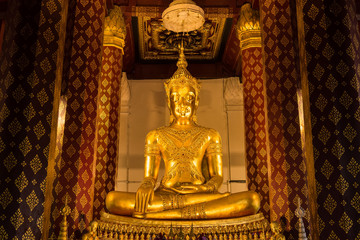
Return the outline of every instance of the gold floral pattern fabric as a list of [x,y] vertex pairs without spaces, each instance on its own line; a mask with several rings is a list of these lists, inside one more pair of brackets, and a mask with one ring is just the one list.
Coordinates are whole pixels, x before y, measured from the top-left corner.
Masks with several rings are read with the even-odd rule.
[[61,14],[61,1],[9,1],[6,19],[6,27],[0,62],[0,151],[0,180],[1,184],[0,193],[0,239],[40,239],[43,232],[44,209],[51,127],[54,96],[60,92],[55,93],[55,85],[58,51],[58,45]]
[[319,227],[319,239],[360,239],[359,183],[360,175],[359,153],[360,149],[360,129],[359,125],[360,117],[359,87],[360,71],[360,36],[356,14],[355,1],[342,0],[338,1],[312,1],[306,0],[303,7],[304,19],[306,57],[308,74],[314,154],[317,201],[317,207]]

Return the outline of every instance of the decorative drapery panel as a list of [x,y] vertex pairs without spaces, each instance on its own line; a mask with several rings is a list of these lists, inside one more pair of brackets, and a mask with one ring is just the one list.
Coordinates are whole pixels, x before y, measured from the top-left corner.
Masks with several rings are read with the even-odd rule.
[[67,197],[69,206],[72,210],[68,220],[70,238],[79,238],[87,225],[92,219],[92,213],[94,186],[94,168],[97,108],[98,86],[98,82],[100,78],[103,34],[103,26],[105,15],[105,0],[85,1],[72,1],[69,2],[69,10],[67,40],[68,52],[64,56],[69,56],[69,60],[64,62],[64,77],[63,81],[66,91],[67,103],[64,132],[63,141],[63,149],[61,155],[61,161],[58,179],[56,180],[53,212],[52,217],[52,226],[56,226],[51,236],[58,236],[58,230],[62,217],[59,212]]
[[8,2],[8,9],[6,19],[6,27],[1,58],[0,77],[0,166],[0,179],[1,184],[0,197],[1,212],[0,217],[0,235],[2,239],[41,239],[43,231],[44,209],[51,130],[54,116],[53,111],[53,105],[59,97],[60,91],[55,92],[57,62],[59,46],[58,46],[62,8],[61,1],[54,0],[50,1],[23,1],[13,0]]
[[97,142],[95,180],[93,215],[93,219],[99,219],[101,211],[105,210],[105,197],[108,192],[114,190],[117,164],[119,150],[118,147],[118,138],[120,122],[119,120],[120,112],[120,99],[122,67],[122,58],[123,54],[122,49],[112,46],[103,46],[103,52],[102,69],[101,80],[99,84],[97,127]]
[[[288,0],[277,1],[273,0],[264,0],[260,2],[260,12],[262,24],[262,37],[263,41],[266,89],[267,113],[268,117],[269,159],[269,177],[271,220],[280,220],[284,217],[287,221],[287,230],[288,239],[298,239],[296,227],[297,219],[294,213],[297,207],[297,201],[300,197],[302,208],[307,209],[307,197],[306,168],[304,162],[301,141],[297,95],[299,80],[299,73],[296,66],[296,42],[297,36],[294,22],[292,18],[295,14],[294,9],[292,9]],[[308,226],[308,214],[306,217],[305,226]]]
[[355,0],[327,1],[311,1],[303,0],[303,6],[306,56],[309,86],[311,118],[314,154],[316,185],[318,209],[319,239],[360,239],[360,197],[359,190],[360,168],[360,115],[359,88],[360,72],[359,49],[360,37],[357,22]]
[[249,190],[257,191],[261,196],[261,211],[267,219],[270,219],[269,184],[268,176],[267,153],[268,152],[267,145],[266,115],[265,112],[265,94],[263,74],[263,66],[262,51],[261,47],[254,47],[243,50],[242,55],[242,70],[244,89],[245,132],[246,144],[247,173]]
[[260,22],[259,11],[252,9],[250,2],[245,4],[241,7],[239,20],[236,27],[241,49],[242,63],[242,73],[244,101],[245,121],[246,155],[248,186],[249,190],[257,191],[261,196],[261,211],[267,219],[270,219],[269,184],[268,175],[268,154],[269,148],[266,125],[266,93],[264,85],[263,62],[261,40]]
[[119,144],[118,139],[120,123],[121,91],[121,81],[126,31],[126,27],[122,12],[120,7],[115,6],[110,11],[108,15],[105,19],[104,30],[103,53],[102,61],[101,76],[98,92],[98,106],[96,136],[96,166],[95,170],[93,216],[94,219],[99,219],[101,211],[105,210],[105,199],[108,192],[114,190],[118,157],[119,153]]
[[[60,210],[56,210],[56,203],[59,204],[59,199],[56,199],[58,191],[61,186],[58,181],[59,181],[59,177],[60,171],[62,164],[61,158],[63,149],[63,140],[65,123],[67,103],[65,96],[61,96],[60,99],[58,115],[57,135],[56,138],[55,159],[54,166],[54,178],[53,187],[51,192],[52,196],[51,201],[50,219],[52,220],[60,216]],[[54,235],[54,229],[60,226],[54,226],[52,221],[48,221],[53,224],[48,226],[48,231],[49,231],[48,235],[52,238],[58,237]]]

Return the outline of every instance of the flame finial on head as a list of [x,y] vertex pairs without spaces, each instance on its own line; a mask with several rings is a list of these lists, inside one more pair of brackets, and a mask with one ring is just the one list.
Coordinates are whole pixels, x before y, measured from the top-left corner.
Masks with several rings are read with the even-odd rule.
[[188,64],[185,57],[183,43],[181,43],[180,48],[179,54],[179,58],[177,64],[178,69],[175,72],[172,77],[167,80],[166,80],[164,84],[167,96],[169,97],[170,89],[174,86],[181,86],[188,85],[194,88],[196,92],[196,95],[198,95],[200,91],[200,85],[197,79],[191,75],[191,74],[187,69]]

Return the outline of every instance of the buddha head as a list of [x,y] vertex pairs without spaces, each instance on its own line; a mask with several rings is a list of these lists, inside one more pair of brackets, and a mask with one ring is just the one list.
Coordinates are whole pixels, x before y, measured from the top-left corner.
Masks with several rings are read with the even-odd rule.
[[179,59],[177,63],[178,68],[171,78],[167,80],[164,84],[167,97],[167,102],[170,112],[170,125],[175,119],[182,118],[191,118],[196,124],[196,111],[198,107],[199,101],[200,85],[197,79],[191,75],[189,71],[186,69],[187,65],[184,53],[184,48],[181,46]]

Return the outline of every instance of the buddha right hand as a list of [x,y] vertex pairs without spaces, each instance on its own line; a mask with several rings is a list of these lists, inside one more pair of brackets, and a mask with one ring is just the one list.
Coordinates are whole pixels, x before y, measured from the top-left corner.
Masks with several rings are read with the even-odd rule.
[[134,217],[138,217],[141,218],[147,210],[148,206],[152,201],[154,197],[154,193],[155,181],[153,178],[145,178],[136,193],[135,202],[135,211],[133,214]]

